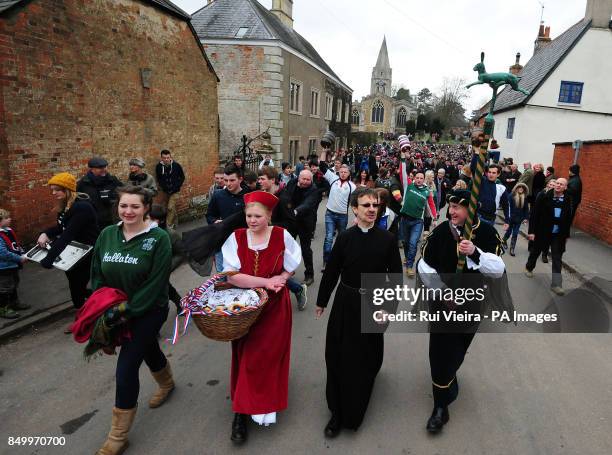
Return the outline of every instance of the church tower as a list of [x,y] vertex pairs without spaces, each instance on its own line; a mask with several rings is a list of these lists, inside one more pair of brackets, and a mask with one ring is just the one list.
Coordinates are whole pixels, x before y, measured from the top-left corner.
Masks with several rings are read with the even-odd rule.
[[390,66],[386,41],[386,37],[384,37],[383,42],[378,57],[376,65],[373,69],[371,81],[371,95],[382,94],[391,97],[392,89],[392,70]]

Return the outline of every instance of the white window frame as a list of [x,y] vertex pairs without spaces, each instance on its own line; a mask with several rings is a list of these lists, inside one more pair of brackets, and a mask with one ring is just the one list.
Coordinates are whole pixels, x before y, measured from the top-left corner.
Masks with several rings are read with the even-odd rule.
[[[289,114],[302,115],[303,89],[303,83],[296,79],[290,77],[289,92]],[[294,86],[297,87],[297,94],[294,99]]]
[[506,139],[512,140],[514,138],[514,134],[516,129],[516,117],[511,117],[507,119],[507,124]]
[[[361,116],[358,108],[353,108],[351,115],[351,124],[355,125],[359,125],[360,123]],[[356,117],[357,121],[356,123],[354,122],[355,118]]]
[[343,113],[342,106],[342,99],[338,98],[340,99],[337,99],[337,106],[336,121],[338,122],[342,122],[342,117]]
[[333,95],[326,93],[325,95],[326,105],[325,120],[329,120],[330,121],[332,120],[333,106]]
[[351,123],[350,118],[350,104],[347,102],[345,102],[345,108],[344,113],[345,123],[349,124]]
[[[315,88],[311,88],[311,98],[310,117],[315,118],[320,118],[320,100],[321,102],[320,90]],[[316,95],[316,103],[313,103],[315,97]]]

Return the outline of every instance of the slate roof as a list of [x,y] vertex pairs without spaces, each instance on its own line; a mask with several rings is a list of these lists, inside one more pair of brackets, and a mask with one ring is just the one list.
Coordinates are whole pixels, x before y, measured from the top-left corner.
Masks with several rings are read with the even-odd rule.
[[[216,0],[193,13],[191,21],[200,39],[270,40],[276,40],[280,41],[311,60],[318,66],[331,75],[346,86],[327,64],[310,43],[296,31],[282,23],[280,19],[256,0]],[[243,27],[249,29],[242,38],[236,38],[237,31]]]
[[[191,16],[168,0],[142,0],[146,3],[149,3],[155,6],[165,10],[185,20],[189,20]],[[0,0],[0,13],[1,13],[19,3],[25,3],[29,0]]]
[[507,86],[499,95],[495,104],[494,112],[498,112],[510,109],[518,106],[525,105],[538,89],[559,65],[590,27],[591,20],[583,19],[553,40],[544,48],[537,51],[527,63],[519,75],[521,77],[520,86],[530,91],[530,95],[525,95],[519,92],[513,90]]

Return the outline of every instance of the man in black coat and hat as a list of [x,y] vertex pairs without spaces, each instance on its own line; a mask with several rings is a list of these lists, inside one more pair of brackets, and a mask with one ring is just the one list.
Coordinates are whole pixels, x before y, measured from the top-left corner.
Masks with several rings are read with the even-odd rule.
[[[500,280],[504,275],[505,265],[501,257],[503,253],[502,241],[494,227],[476,217],[472,230],[472,237],[470,241],[463,237],[464,226],[468,216],[468,208],[471,195],[468,190],[453,190],[448,197],[450,219],[439,224],[425,240],[417,267],[420,280],[426,288],[446,290],[485,288],[486,279]],[[453,322],[445,322],[442,316],[439,321],[430,322],[429,354],[434,404],[433,412],[427,422],[426,428],[429,433],[438,433],[449,420],[448,406],[457,398],[459,391],[457,373],[479,326],[479,321]],[[470,316],[480,314],[484,304],[476,299],[464,302],[441,300],[428,301],[430,314],[452,311]],[[467,257],[462,273],[456,273],[460,253]]]
[[94,157],[88,161],[89,172],[78,181],[76,191],[87,194],[96,211],[98,218],[98,224],[101,230],[117,221],[114,211],[114,205],[117,200],[116,189],[124,184],[121,181],[107,171],[108,163],[104,158],[98,157]]

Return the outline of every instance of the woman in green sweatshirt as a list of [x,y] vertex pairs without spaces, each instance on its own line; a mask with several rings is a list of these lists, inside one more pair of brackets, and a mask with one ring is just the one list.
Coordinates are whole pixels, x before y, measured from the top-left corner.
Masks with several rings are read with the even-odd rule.
[[171,266],[171,245],[167,233],[150,220],[148,215],[151,208],[151,193],[142,188],[130,186],[119,188],[118,214],[121,222],[104,229],[97,240],[92,260],[92,287],[94,291],[102,287],[121,289],[128,295],[128,301],[108,310],[103,317],[111,324],[122,318],[126,318],[133,338],[121,346],[116,368],[116,398],[113,410],[111,430],[105,443],[97,454],[102,455],[121,453],[128,444],[127,435],[135,417],[139,390],[139,368],[144,360],[160,387],[149,402],[149,407],[159,407],[175,387],[169,363],[159,347],[157,336],[168,315],[168,284]]

